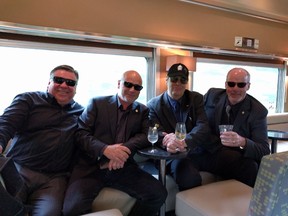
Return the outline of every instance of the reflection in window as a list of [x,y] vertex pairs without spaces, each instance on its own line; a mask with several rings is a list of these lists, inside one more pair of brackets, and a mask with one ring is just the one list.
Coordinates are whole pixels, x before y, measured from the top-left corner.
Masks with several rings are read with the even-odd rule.
[[210,63],[206,61],[197,60],[197,71],[193,75],[193,90],[205,94],[209,88],[214,87],[221,88],[225,88],[225,84],[227,72],[231,69],[235,67],[242,67],[249,72],[251,77],[250,80],[251,85],[250,88],[247,92],[258,100],[268,109],[269,113],[275,113],[277,106],[277,90],[278,84],[279,68],[270,66],[247,66],[242,64],[222,63],[214,62]]

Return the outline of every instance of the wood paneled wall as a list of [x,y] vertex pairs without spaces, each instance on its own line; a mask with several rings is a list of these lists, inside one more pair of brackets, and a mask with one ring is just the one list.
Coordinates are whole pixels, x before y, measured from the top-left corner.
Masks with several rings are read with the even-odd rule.
[[225,49],[234,50],[234,36],[242,36],[256,38],[260,40],[259,53],[268,54],[274,54],[280,56],[288,56],[288,26],[284,24],[268,21],[237,14],[212,9],[201,6],[186,3],[175,0],[84,0],[52,0],[46,1],[24,0],[2,0],[0,3],[0,21],[73,30],[110,35],[157,40],[161,40],[193,46],[201,46]]

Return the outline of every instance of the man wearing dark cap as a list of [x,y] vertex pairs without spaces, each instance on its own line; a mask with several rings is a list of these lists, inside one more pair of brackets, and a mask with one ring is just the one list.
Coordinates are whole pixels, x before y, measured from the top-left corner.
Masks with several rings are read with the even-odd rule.
[[[168,72],[166,80],[167,87],[167,91],[160,95],[150,100],[147,105],[150,109],[149,116],[151,123],[159,125],[160,136],[157,144],[165,149],[169,152],[174,153],[178,151],[186,151],[187,147],[190,150],[187,158],[181,159],[177,159],[167,162],[167,172],[171,174],[177,183],[180,190],[184,190],[201,185],[202,180],[199,171],[199,167],[197,164],[202,161],[202,155],[209,149],[207,137],[208,139],[210,131],[207,118],[204,110],[203,99],[203,95],[197,92],[190,91],[186,89],[188,81],[189,72],[186,66],[180,63],[171,66]],[[185,122],[187,133],[185,140],[177,140],[175,134],[175,127],[177,122]]]

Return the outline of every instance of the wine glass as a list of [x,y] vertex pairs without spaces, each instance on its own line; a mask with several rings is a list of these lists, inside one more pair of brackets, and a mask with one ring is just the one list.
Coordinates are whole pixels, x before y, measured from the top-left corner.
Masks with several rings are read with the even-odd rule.
[[186,127],[184,122],[178,122],[177,124],[176,122],[175,134],[176,138],[181,141],[183,141],[186,137]]
[[[176,125],[175,129],[175,133],[176,139],[177,139],[181,141],[183,141],[186,137],[186,127],[184,122],[177,122]],[[178,150],[180,149],[176,148],[177,151],[180,151]]]
[[152,153],[155,153],[157,151],[154,147],[154,142],[155,144],[158,140],[158,130],[156,126],[152,127],[149,127],[148,134],[147,139],[148,137],[148,141],[152,144],[152,149],[148,152]]

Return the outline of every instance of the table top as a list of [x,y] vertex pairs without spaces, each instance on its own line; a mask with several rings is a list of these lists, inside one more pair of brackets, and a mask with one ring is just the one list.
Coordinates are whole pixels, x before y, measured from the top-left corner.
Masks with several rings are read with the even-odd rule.
[[155,153],[148,152],[153,148],[151,147],[149,147],[144,149],[138,150],[138,154],[145,157],[149,157],[151,159],[177,159],[186,157],[189,151],[184,152],[170,153],[165,150],[162,149],[157,147],[153,147],[157,150]]
[[275,130],[268,130],[268,138],[273,139],[284,140],[288,140],[288,132],[281,131]]

